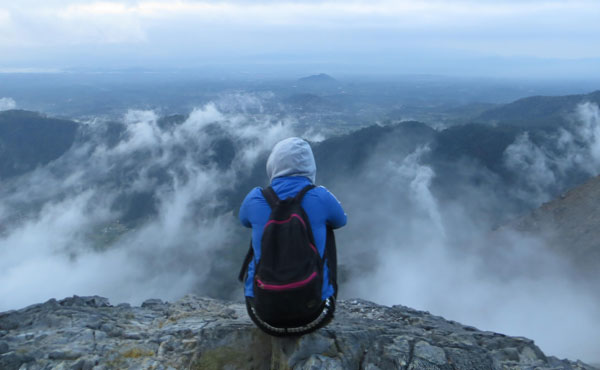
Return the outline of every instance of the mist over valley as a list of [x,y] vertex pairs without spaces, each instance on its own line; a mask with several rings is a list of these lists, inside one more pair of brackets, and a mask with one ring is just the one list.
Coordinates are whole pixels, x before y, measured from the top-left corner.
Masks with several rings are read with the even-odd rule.
[[[582,207],[597,200],[597,176],[600,172],[600,93],[582,83],[501,82],[427,76],[408,76],[387,81],[315,74],[295,79],[185,80],[166,75],[146,76],[134,73],[122,82],[111,73],[76,78],[71,75],[0,75],[0,236],[0,311],[15,309],[52,298],[97,294],[118,302],[140,303],[150,297],[173,301],[189,293],[238,301],[244,297],[236,276],[251,234],[236,220],[240,202],[253,186],[266,186],[265,161],[275,142],[290,136],[300,136],[311,142],[317,163],[317,184],[324,185],[338,197],[348,215],[348,225],[337,233],[341,299],[357,297],[388,305],[403,304],[485,329],[533,338],[543,350],[564,357],[599,363],[600,307],[597,292],[600,262],[596,234],[598,214],[594,207]],[[585,194],[573,202],[568,194]],[[69,82],[72,78],[90,85]]]

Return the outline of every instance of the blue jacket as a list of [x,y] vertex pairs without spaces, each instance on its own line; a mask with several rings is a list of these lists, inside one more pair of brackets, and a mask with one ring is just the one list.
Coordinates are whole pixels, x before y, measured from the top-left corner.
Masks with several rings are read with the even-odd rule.
[[[325,248],[326,234],[326,227],[340,228],[346,224],[347,218],[338,200],[325,188],[321,186],[312,189],[306,193],[302,201],[302,206],[308,216],[318,252],[323,256]],[[271,212],[271,209],[258,187],[251,190],[242,203],[239,215],[239,219],[244,226],[252,228],[252,245],[254,249],[254,257],[248,267],[248,276],[245,282],[245,296],[254,297],[253,288],[253,280],[256,262],[260,257],[260,249],[263,230]],[[295,196],[302,188],[312,183],[308,177],[300,176],[285,176],[272,179],[271,185],[280,199],[291,197]],[[328,279],[327,265],[325,265],[324,280],[322,291],[322,298],[325,299],[333,295],[334,290]]]

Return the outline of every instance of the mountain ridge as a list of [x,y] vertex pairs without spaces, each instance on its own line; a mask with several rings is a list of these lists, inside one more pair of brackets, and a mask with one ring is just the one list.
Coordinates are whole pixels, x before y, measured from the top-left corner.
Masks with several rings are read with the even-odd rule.
[[600,104],[600,89],[586,94],[580,94],[561,96],[535,96],[519,99],[511,103],[506,104],[487,110],[474,119],[477,122],[481,121],[501,125],[509,125],[526,128],[550,128],[570,123],[568,117],[575,109],[578,104],[588,102]]
[[0,112],[0,179],[16,176],[28,172],[38,166],[44,165],[66,153],[75,141],[79,125],[74,121],[48,117],[40,113],[22,110],[9,110]]

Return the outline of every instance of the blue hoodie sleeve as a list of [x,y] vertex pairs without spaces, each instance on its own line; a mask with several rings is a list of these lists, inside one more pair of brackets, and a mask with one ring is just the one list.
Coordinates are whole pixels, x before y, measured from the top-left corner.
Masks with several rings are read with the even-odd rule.
[[253,188],[247,195],[242,203],[239,213],[239,219],[242,225],[251,229],[252,225],[250,219],[250,212],[251,204],[256,196],[256,192],[261,190],[258,188]]
[[325,200],[327,212],[327,224],[335,229],[343,227],[347,222],[347,216],[342,207],[340,203],[334,195],[325,188],[320,187],[325,190]]

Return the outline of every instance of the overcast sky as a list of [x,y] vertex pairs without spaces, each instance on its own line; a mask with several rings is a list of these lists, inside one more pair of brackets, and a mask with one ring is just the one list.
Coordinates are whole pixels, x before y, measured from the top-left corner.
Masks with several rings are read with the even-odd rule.
[[351,71],[375,69],[392,72],[456,74],[465,73],[524,73],[577,75],[600,74],[600,0],[553,1],[546,0],[382,1],[309,1],[217,1],[171,0],[110,1],[60,0],[0,0],[0,69],[49,68],[65,69],[74,67],[99,68],[143,67],[150,68],[192,68],[207,65],[253,66],[294,65],[336,66]]

